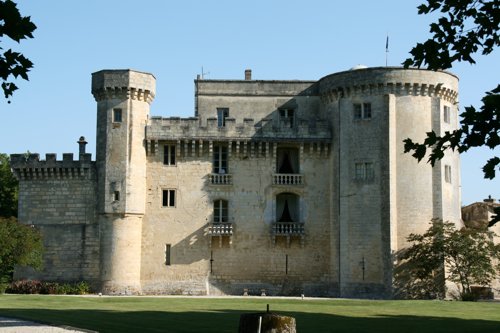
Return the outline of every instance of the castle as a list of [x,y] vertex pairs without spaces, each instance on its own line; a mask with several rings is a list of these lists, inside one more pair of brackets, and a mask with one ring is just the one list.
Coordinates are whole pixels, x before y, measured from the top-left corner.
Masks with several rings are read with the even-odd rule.
[[405,247],[408,234],[426,231],[432,217],[460,223],[460,164],[458,154],[449,152],[433,167],[403,153],[403,140],[408,137],[422,141],[429,130],[441,133],[458,128],[458,78],[451,73],[389,67],[367,68],[359,66],[350,70],[329,75],[317,81],[252,80],[250,69],[246,71],[244,80],[209,80],[198,77],[195,81],[195,112],[192,118],[150,116],[150,106],[155,96],[155,76],[132,70],[103,70],[92,74],[92,93],[97,103],[96,161],[85,150],[86,139],[80,137],[78,159],[67,153],[58,161],[55,154],[47,154],[44,161],[36,154],[11,156],[11,166],[19,181],[19,220],[42,231],[45,246],[44,269],[39,273],[19,266],[14,277],[59,281],[87,280],[107,294],[176,294],[197,295],[252,294],[390,298],[392,294],[394,253]]

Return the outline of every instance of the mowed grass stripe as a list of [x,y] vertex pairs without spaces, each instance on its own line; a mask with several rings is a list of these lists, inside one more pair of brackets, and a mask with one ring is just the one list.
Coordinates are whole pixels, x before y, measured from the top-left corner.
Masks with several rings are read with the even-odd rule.
[[428,332],[500,332],[500,303],[491,302],[407,301],[390,301],[322,299],[242,298],[113,297],[81,297],[29,295],[0,295],[0,316],[8,316],[27,319],[59,325],[66,325],[104,332],[236,332],[240,314],[247,312],[263,312],[269,303],[271,311],[296,317],[298,332]]

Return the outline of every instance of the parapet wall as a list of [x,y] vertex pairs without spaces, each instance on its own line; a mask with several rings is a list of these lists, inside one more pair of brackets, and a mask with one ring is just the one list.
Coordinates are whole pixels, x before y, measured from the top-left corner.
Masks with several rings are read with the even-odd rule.
[[46,160],[40,160],[40,155],[36,153],[27,155],[23,154],[11,154],[11,167],[16,177],[21,180],[28,179],[95,179],[95,162],[91,161],[91,154],[81,154],[79,160],[74,160],[72,153],[65,153],[62,160],[57,161],[57,154],[46,154]]
[[308,120],[298,120],[298,124],[294,127],[276,125],[271,118],[266,118],[259,120],[256,124],[253,118],[245,118],[243,123],[236,123],[235,118],[225,118],[225,127],[218,127],[217,118],[207,118],[207,126],[200,126],[199,118],[194,117],[188,118],[170,117],[172,118],[152,117],[146,129],[146,140],[205,139],[232,140],[261,140],[274,141],[285,140],[305,141],[310,140],[319,141],[323,140],[327,141],[331,140],[332,135],[330,123],[326,120],[316,120],[314,123]]

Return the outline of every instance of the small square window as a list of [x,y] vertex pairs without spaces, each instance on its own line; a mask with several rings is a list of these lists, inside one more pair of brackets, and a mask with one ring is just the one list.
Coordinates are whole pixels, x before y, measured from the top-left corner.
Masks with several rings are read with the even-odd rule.
[[165,145],[164,148],[164,156],[163,161],[164,165],[172,165],[172,166],[176,164],[176,146],[174,145]]
[[356,103],[354,104],[353,105],[353,117],[355,120],[366,119],[370,119],[372,118],[372,114],[371,103]]
[[118,191],[114,191],[114,201],[119,201],[120,199],[120,192]]
[[122,122],[122,109],[113,109],[113,122],[119,123]]
[[373,163],[369,162],[365,163],[355,163],[355,179],[358,180],[364,181],[371,180],[374,178],[374,168]]
[[175,207],[175,190],[170,189],[168,190],[163,190],[162,193],[162,206],[165,207]]

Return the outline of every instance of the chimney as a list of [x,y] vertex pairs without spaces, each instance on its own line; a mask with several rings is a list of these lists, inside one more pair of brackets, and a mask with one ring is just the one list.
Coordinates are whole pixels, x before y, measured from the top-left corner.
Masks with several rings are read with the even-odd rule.
[[495,203],[496,201],[495,199],[490,196],[492,195],[489,195],[488,198],[483,200],[485,203]]
[[251,69],[246,69],[245,72],[245,79],[246,81],[250,81],[252,78],[251,79],[252,73]]
[[86,152],[86,147],[85,147],[87,143],[84,136],[81,136],[78,142],[77,140],[78,145],[79,143],[79,159],[82,159],[82,157]]

